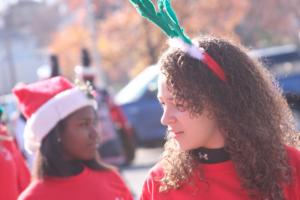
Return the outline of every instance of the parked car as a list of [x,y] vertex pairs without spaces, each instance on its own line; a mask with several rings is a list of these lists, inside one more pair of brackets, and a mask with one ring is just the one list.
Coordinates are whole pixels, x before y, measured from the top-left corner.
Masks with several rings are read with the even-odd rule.
[[[134,127],[136,140],[138,145],[158,144],[162,144],[165,136],[166,128],[161,125],[160,120],[162,113],[162,109],[157,99],[157,85],[158,73],[159,71],[157,65],[148,67],[126,85],[116,96],[115,100],[122,108],[128,119]],[[260,58],[270,69],[274,73],[278,80],[289,103],[297,121],[296,123],[300,131],[300,51],[296,45],[285,45],[287,46],[276,47],[251,51],[249,55],[255,58]]]
[[147,68],[131,81],[116,95],[115,100],[117,104],[121,105],[122,108],[126,116],[133,126],[135,133],[135,139],[138,145],[147,145],[163,141],[165,131],[166,131],[165,127],[160,124],[160,118],[162,114],[162,109],[156,97],[157,93],[157,85],[158,73],[159,71],[156,65],[154,65]]
[[[278,80],[286,98],[288,103],[289,104],[294,116],[296,125],[298,130],[300,131],[300,70],[298,69],[299,71],[288,74],[284,74],[278,75]],[[296,62],[299,67],[300,69],[300,62]],[[290,70],[293,71],[295,70]]]
[[299,46],[295,45],[286,45],[282,46],[256,50],[250,53],[251,56],[261,58],[264,63],[266,64],[276,77],[278,81],[294,115],[296,123],[297,128],[300,132],[300,50]]

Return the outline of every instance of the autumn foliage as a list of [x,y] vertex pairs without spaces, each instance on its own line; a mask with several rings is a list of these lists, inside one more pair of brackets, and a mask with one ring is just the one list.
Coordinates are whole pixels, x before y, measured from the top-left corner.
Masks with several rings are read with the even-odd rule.
[[[93,0],[96,20],[94,26],[97,35],[96,40],[91,40],[91,34],[89,26],[87,26],[88,15],[86,13],[86,7],[85,0],[67,0],[65,2],[74,16],[74,21],[56,33],[53,40],[49,46],[51,50],[59,54],[61,61],[65,73],[71,76],[73,68],[79,61],[79,54],[81,46],[86,46],[91,49],[94,42],[101,57],[101,67],[105,72],[109,79],[116,87],[120,87],[144,68],[156,62],[161,52],[165,46],[166,38],[159,29],[138,15],[128,0]],[[282,0],[255,1],[245,0],[241,1],[237,0],[229,0],[225,1],[219,0],[202,1],[188,0],[173,0],[172,4],[176,11],[181,23],[190,37],[195,37],[199,35],[208,33],[224,37],[229,37],[254,46],[260,46],[259,39],[260,35],[270,33],[265,29],[278,31],[278,34],[273,33],[275,38],[269,38],[268,43],[281,37],[283,41],[287,39],[281,35],[292,32],[293,27],[288,29],[287,24],[291,24],[291,16],[282,16],[281,8],[292,9],[280,4],[289,4]],[[296,10],[292,19],[299,19]],[[272,18],[270,12],[275,12],[275,18]],[[288,0],[295,3],[298,0]],[[263,11],[267,7],[268,11]],[[272,11],[272,7],[277,9]],[[275,26],[275,21],[279,24]]]

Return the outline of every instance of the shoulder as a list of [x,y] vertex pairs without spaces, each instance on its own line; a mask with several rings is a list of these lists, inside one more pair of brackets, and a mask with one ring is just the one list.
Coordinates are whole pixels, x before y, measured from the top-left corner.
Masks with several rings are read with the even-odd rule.
[[44,187],[44,182],[39,180],[33,180],[29,185],[20,195],[18,199],[19,200],[33,200],[40,199],[42,194],[46,194],[48,192],[44,190],[48,188],[46,187]]
[[286,146],[289,160],[289,163],[294,173],[294,176],[299,177],[300,180],[300,150],[296,148],[292,147],[287,147]]
[[114,187],[127,187],[125,183],[125,182],[122,177],[118,171],[119,170],[113,169],[106,169],[108,170],[95,171],[95,169],[93,173],[96,173],[100,179],[100,176],[102,180],[106,180],[106,183],[110,185],[114,185]]
[[299,197],[300,193],[299,194],[300,188],[300,153],[299,149],[295,149],[297,148],[287,146],[286,148],[287,150],[289,161],[290,166],[292,171],[292,177],[293,175],[292,182],[284,189],[287,191],[285,191],[288,197],[290,197],[287,199],[299,199],[296,197]]
[[161,163],[157,163],[156,165],[151,168],[147,175],[143,185],[141,197],[144,197],[140,199],[146,199],[145,197],[150,195],[151,196],[158,192],[161,184],[160,180],[162,179],[164,175],[164,171],[162,167]]
[[[119,173],[116,169],[107,169],[109,170],[105,170],[94,172],[97,173],[101,178],[101,179],[105,181],[105,185],[106,191],[112,194],[122,196],[122,199],[130,200],[134,199],[132,197],[132,195],[128,187],[123,179]],[[100,181],[102,182],[97,185],[99,185],[104,181]],[[100,178],[100,177],[98,177],[99,180]]]
[[300,165],[300,150],[294,147],[288,146],[286,146],[287,151],[289,159],[291,160],[289,161],[293,163],[291,164],[295,163],[299,163],[297,164]]
[[164,175],[164,171],[161,163],[158,163],[152,167],[148,173],[147,178],[155,179],[155,180],[163,178]]
[[113,180],[117,179],[121,179],[121,176],[117,169],[106,169],[102,170],[90,170],[94,173],[99,174],[97,175],[105,178],[107,178],[107,180],[109,180],[113,179]]

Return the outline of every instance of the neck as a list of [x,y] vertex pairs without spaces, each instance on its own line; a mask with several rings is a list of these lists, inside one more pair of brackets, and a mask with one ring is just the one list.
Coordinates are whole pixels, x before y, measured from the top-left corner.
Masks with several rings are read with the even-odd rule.
[[66,176],[71,176],[76,175],[82,172],[83,168],[84,168],[82,162],[80,161],[69,161],[67,167]]
[[83,166],[82,162],[78,161],[64,161],[66,162],[61,162],[58,168],[49,167],[47,166],[44,173],[46,176],[55,177],[68,177],[73,176],[79,174],[83,171],[84,166]]
[[205,163],[209,164],[218,163],[224,162],[230,160],[230,154],[227,152],[226,152],[224,147],[218,148],[207,148],[201,147],[194,150],[193,149],[193,154],[197,159],[200,163]]

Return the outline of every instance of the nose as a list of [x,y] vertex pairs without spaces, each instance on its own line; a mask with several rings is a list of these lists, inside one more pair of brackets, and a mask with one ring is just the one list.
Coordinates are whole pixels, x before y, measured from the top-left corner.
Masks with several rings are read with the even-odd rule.
[[164,109],[163,114],[161,118],[161,124],[165,126],[167,126],[176,122],[176,118],[174,114],[175,113],[173,113],[168,109]]
[[92,124],[90,127],[89,132],[89,137],[94,140],[99,140],[99,136],[98,129],[96,124]]

